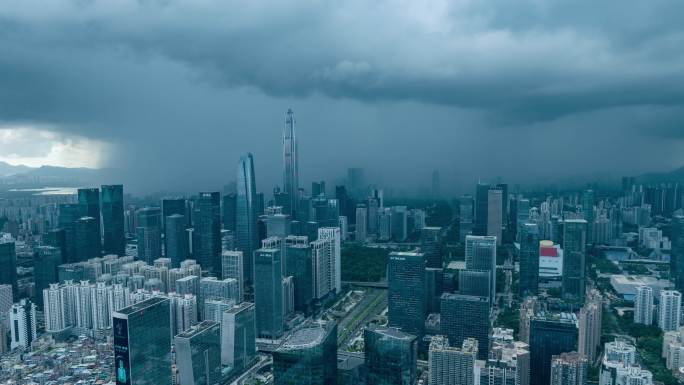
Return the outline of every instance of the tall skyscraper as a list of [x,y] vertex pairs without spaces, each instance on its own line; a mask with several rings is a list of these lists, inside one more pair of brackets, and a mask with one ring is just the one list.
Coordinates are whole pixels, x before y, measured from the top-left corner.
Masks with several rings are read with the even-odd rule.
[[368,327],[364,331],[364,343],[366,371],[366,385],[411,385],[415,384],[417,373],[417,340],[415,336],[404,332],[396,328]]
[[470,235],[473,230],[474,211],[474,207],[473,198],[471,195],[463,195],[458,198],[459,206],[459,239],[462,243],[465,239],[466,235]]
[[176,364],[178,369],[180,380],[180,384],[187,385],[208,385],[221,383],[222,379],[221,366],[220,325],[212,321],[204,321],[199,324],[179,334],[174,337],[174,344],[176,356]]
[[233,371],[240,372],[256,358],[256,332],[255,309],[254,304],[247,302],[243,302],[229,310],[224,312],[222,316],[221,330],[222,347],[221,358],[222,364],[231,367]]
[[681,293],[674,290],[660,290],[659,317],[659,321],[658,325],[664,332],[673,331],[679,328],[681,317]]
[[365,205],[359,204],[356,209],[356,213],[355,242],[365,242],[368,236],[367,231],[367,221],[368,213],[367,209]]
[[235,193],[230,193],[222,196],[222,216],[223,228],[227,230],[234,231],[236,230],[236,223],[237,197]]
[[317,182],[316,181],[312,182],[311,192],[311,196],[313,197],[324,196],[326,195],[326,186],[325,181],[322,180]]
[[296,136],[294,112],[289,108],[285,117],[283,132],[283,151],[284,173],[284,190],[288,195],[290,199],[290,204],[291,212],[286,213],[291,215],[297,212],[299,202],[298,159],[298,146]]
[[488,189],[487,218],[487,234],[485,235],[496,237],[497,245],[501,245],[502,241],[503,215],[503,199],[504,199],[502,190],[496,188]]
[[55,247],[49,246],[38,246],[35,248],[34,259],[34,271],[35,285],[34,289],[35,297],[35,302],[40,309],[44,310],[43,301],[43,290],[48,288],[52,283],[58,283],[58,267],[61,263],[61,250]]
[[373,235],[378,234],[378,224],[379,226],[378,219],[379,219],[378,215],[379,205],[380,205],[379,200],[373,197],[369,197],[367,200],[367,233]]
[[311,321],[310,323],[293,332],[273,354],[273,372],[275,385],[293,385],[297,384],[316,385],[327,385],[336,383],[337,362],[337,325],[334,321],[322,322]]
[[586,238],[587,243],[593,243],[593,232],[595,217],[594,211],[595,197],[593,190],[586,190],[582,195],[582,213],[587,223],[586,232]]
[[484,270],[464,269],[459,271],[459,286],[458,290],[459,294],[477,296],[485,297],[489,299],[492,298],[490,291],[491,290],[490,279],[491,278],[489,270]]
[[442,268],[441,239],[441,235],[442,227],[423,227],[420,232],[421,252],[424,253],[426,262],[426,267],[435,268]]
[[238,304],[240,292],[237,280],[232,278],[228,278],[220,280],[215,277],[205,277],[200,279],[198,301],[201,310],[200,312],[203,320],[204,306],[204,302],[207,300],[231,300]]
[[9,324],[9,312],[11,308],[14,303],[14,298],[12,286],[8,284],[0,284],[0,323],[4,323],[7,327]]
[[569,219],[564,221],[563,232],[563,252],[564,250],[563,265],[562,290],[564,298],[580,302],[584,302],[586,286],[586,247],[587,221],[583,219]]
[[181,262],[189,257],[189,238],[186,232],[187,220],[184,215],[177,214],[173,214],[165,218],[165,236],[164,238],[166,258],[171,259],[171,266],[175,268],[179,267]]
[[397,242],[402,242],[406,240],[407,236],[407,206],[392,206],[391,209],[391,238]]
[[253,156],[249,153],[241,157],[238,164],[237,175],[236,227],[236,238],[237,248],[242,251],[245,258],[243,267],[245,268],[244,276],[247,281],[254,283],[253,266],[253,253],[258,247],[257,219],[256,210],[256,191],[255,176]]
[[89,216],[84,216],[77,220],[75,228],[75,241],[76,261],[80,262],[83,261],[101,256],[101,245],[99,233],[99,220]]
[[470,338],[463,341],[462,348],[453,347],[449,346],[448,340],[443,336],[434,336],[430,342],[428,354],[428,365],[429,369],[428,380],[428,385],[480,385],[475,383],[475,363],[478,353],[478,341],[474,339]]
[[165,230],[166,222],[165,222],[167,217],[176,214],[185,216],[186,221],[186,225],[190,225],[191,221],[190,221],[192,214],[187,208],[187,202],[185,198],[181,197],[168,197],[162,199],[161,202],[162,229]]
[[671,246],[670,267],[671,275],[675,283],[675,288],[681,292],[684,291],[684,216],[680,215],[676,215],[672,218],[671,237]]
[[171,328],[170,305],[169,299],[161,297],[153,297],[113,313],[113,326],[116,385],[144,385],[171,384]]
[[406,332],[421,338],[425,332],[424,328],[426,311],[425,274],[425,262],[423,253],[405,252],[390,252],[388,263],[388,321],[390,326],[399,328]]
[[601,342],[602,312],[602,297],[597,290],[593,290],[587,301],[580,310],[579,317],[579,324],[578,347],[577,351],[591,362],[595,362]]
[[315,299],[322,299],[328,295],[333,289],[333,277],[331,274],[333,265],[331,247],[331,242],[328,240],[319,239],[310,243],[313,268],[313,294]]
[[9,233],[2,233],[0,236],[0,266],[3,266],[0,270],[0,284],[4,284],[11,285],[14,298],[18,298],[18,288],[17,273],[16,269],[17,265],[15,243],[12,237]]
[[636,288],[636,292],[634,300],[634,322],[639,324],[652,325],[653,323],[653,289],[650,287],[645,285],[641,285]]
[[44,234],[44,244],[50,246],[59,248],[62,256],[62,263],[68,263],[67,255],[66,234],[65,230],[60,228],[55,228],[48,231]]
[[101,185],[101,192],[102,225],[103,231],[103,249],[105,254],[115,254],[121,256],[125,255],[124,213],[123,185]]
[[367,192],[367,187],[364,175],[364,170],[361,168],[348,168],[347,173],[347,183],[348,189],[350,193],[354,198],[358,198],[364,196]]
[[466,269],[475,270],[485,270],[490,272],[490,301],[492,304],[496,294],[496,245],[497,241],[496,238],[489,236],[467,236],[465,243],[465,255]]
[[495,188],[501,191],[502,201],[502,223],[504,228],[506,228],[508,224],[509,220],[509,190],[508,184],[504,183],[498,183]]
[[539,271],[539,257],[540,243],[539,229],[536,223],[528,223],[521,224],[520,239],[520,269],[519,294],[521,298],[537,295],[538,291]]
[[441,190],[440,177],[439,170],[435,169],[432,173],[431,178],[431,190],[432,198],[435,199],[439,198],[441,195]]
[[475,206],[475,220],[473,228],[473,235],[482,236],[487,235],[488,221],[488,210],[490,184],[479,183],[476,187]]
[[193,255],[200,265],[214,274],[220,274],[221,270],[221,244],[220,201],[220,192],[200,192],[196,204],[196,217],[194,221],[195,236],[196,242],[193,242]]
[[19,303],[14,304],[10,310],[9,316],[11,331],[11,349],[23,348],[28,349],[37,338],[36,321],[36,306],[29,300],[22,299]]
[[100,222],[101,218],[100,209],[100,193],[98,188],[82,188],[77,190],[78,199],[78,203],[81,207],[81,215],[94,218],[98,245],[98,257],[101,250],[101,235],[102,237]]
[[314,275],[313,270],[313,264],[311,246],[306,242],[300,242],[291,244],[286,246],[286,276],[293,276],[294,290],[294,307],[296,311],[308,312],[313,300]]
[[281,258],[281,249],[272,248],[268,249],[261,248],[254,252],[254,264],[255,276],[260,278],[254,281],[254,295],[256,315],[257,332],[259,336],[273,339],[278,338],[283,334],[282,281]]
[[72,203],[68,204],[60,204],[58,210],[58,226],[65,231],[65,242],[67,254],[63,257],[66,262],[77,262],[76,249],[76,222],[83,216],[81,213],[81,206],[76,203]]
[[443,269],[427,268],[425,270],[426,311],[428,313],[440,313],[441,296],[444,291],[444,273]]
[[530,361],[531,385],[546,385],[550,384],[550,372],[552,357],[564,353],[576,350],[578,336],[577,325],[577,321],[573,314],[569,313],[556,314],[546,313],[540,313],[530,321]]
[[242,251],[229,251],[222,251],[221,262],[221,278],[226,279],[230,278],[235,279],[238,283],[238,303],[242,302],[244,298],[244,271],[243,266],[244,256]]
[[48,333],[56,333],[64,331],[68,326],[72,326],[68,319],[69,317],[67,313],[70,310],[68,304],[70,299],[65,286],[61,287],[58,283],[53,283],[49,285],[49,287],[41,291],[42,300],[45,323],[45,331]]
[[488,356],[489,342],[490,312],[490,306],[489,299],[485,297],[474,296],[458,294],[444,293],[441,298],[441,334],[447,336],[449,343],[453,346],[460,346],[469,337],[475,338],[478,342],[478,359],[486,359]]
[[323,227],[318,229],[318,239],[329,241],[330,249],[331,253],[330,258],[331,263],[330,270],[331,282],[333,290],[338,294],[342,290],[341,279],[341,236],[339,227]]
[[553,356],[551,363],[551,372],[550,385],[587,385],[587,378],[588,360],[585,356],[576,352],[569,352]]
[[161,209],[154,207],[145,207],[137,211],[137,227],[136,231],[137,239],[138,259],[146,262],[152,266],[154,260],[162,256],[161,249]]

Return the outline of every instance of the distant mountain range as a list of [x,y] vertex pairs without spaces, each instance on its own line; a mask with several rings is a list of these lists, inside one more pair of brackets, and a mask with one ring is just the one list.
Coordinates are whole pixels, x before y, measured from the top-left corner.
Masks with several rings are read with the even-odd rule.
[[93,184],[93,185],[110,183],[114,180],[118,180],[120,176],[115,170],[105,168],[101,169],[85,168],[75,168],[52,166],[31,167],[22,165],[15,166],[4,162],[0,162],[0,179],[9,184],[25,184],[54,185],[61,184],[65,186],[73,186]]
[[684,182],[684,166],[669,172],[652,172],[641,175],[637,177],[637,182],[642,183],[646,183],[675,182]]
[[30,171],[35,169],[27,166],[19,165],[15,166],[5,162],[0,161],[0,177],[10,176],[12,175],[24,173]]

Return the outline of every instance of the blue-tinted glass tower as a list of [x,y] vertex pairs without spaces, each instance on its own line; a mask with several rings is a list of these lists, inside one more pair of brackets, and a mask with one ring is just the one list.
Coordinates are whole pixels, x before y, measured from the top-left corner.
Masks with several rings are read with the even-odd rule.
[[245,259],[244,267],[245,271],[244,276],[247,281],[254,283],[253,264],[253,253],[258,247],[258,242],[256,205],[256,188],[253,155],[251,153],[241,157],[238,164],[237,177],[236,226],[236,243],[239,250],[243,251]]

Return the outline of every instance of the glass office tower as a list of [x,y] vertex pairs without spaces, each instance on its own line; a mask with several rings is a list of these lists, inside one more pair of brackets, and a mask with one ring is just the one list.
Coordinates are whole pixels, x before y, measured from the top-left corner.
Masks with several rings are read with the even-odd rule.
[[569,219],[564,221],[563,230],[563,252],[564,250],[563,263],[562,291],[564,299],[582,302],[584,301],[586,286],[586,254],[587,232],[587,221],[583,219]]
[[245,258],[243,266],[245,270],[244,275],[246,281],[254,282],[253,267],[253,253],[258,247],[258,243],[256,205],[256,188],[253,155],[250,153],[241,157],[238,164],[237,175],[236,220],[236,244],[238,249],[243,252]]
[[183,260],[187,259],[189,255],[189,238],[186,231],[187,223],[185,215],[173,214],[165,218],[165,250],[166,258],[170,258],[172,267],[178,268]]
[[34,276],[35,280],[34,295],[36,305],[42,310],[44,310],[43,295],[43,290],[48,288],[51,283],[58,283],[58,267],[61,263],[61,250],[55,247],[49,246],[39,246],[35,248],[34,261]]
[[254,297],[256,312],[257,333],[260,337],[273,339],[278,338],[283,334],[283,307],[282,284],[281,255],[281,250],[273,248],[262,248],[254,252],[254,275],[259,278],[254,281]]
[[215,275],[220,274],[221,268],[221,236],[220,232],[221,228],[220,213],[220,192],[200,192],[195,208],[194,231],[195,241],[193,243],[193,256],[202,267],[210,271]]
[[416,381],[417,351],[417,338],[396,328],[372,327],[364,329],[365,362],[367,374],[366,379],[366,385],[414,385]]
[[103,249],[105,254],[115,254],[121,256],[125,254],[124,214],[123,185],[101,185],[101,192],[102,227],[103,233]]
[[161,297],[153,297],[113,313],[113,324],[116,385],[167,385],[172,383],[171,374],[171,344],[170,303],[169,299]]
[[389,254],[388,271],[388,317],[389,325],[400,328],[405,332],[418,336],[423,336],[425,329],[426,298],[425,291],[425,263],[423,253],[403,252],[393,252]]
[[519,293],[521,298],[533,295],[537,295],[538,290],[539,272],[539,256],[540,244],[539,229],[537,223],[523,223],[520,228],[520,270]]
[[81,207],[81,215],[91,217],[95,219],[96,232],[98,236],[98,241],[101,249],[101,232],[100,221],[101,217],[100,212],[100,193],[98,188],[82,188],[77,190],[78,199],[78,203]]
[[204,321],[187,330],[174,337],[174,342],[176,357],[176,362],[179,373],[180,380],[180,384],[187,385],[211,385],[221,383],[221,349],[220,324],[213,321]]
[[273,369],[275,385],[325,385],[335,383],[337,367],[337,326],[335,322],[320,323],[312,322],[297,330],[287,338],[283,344],[273,354]]
[[221,335],[222,341],[222,349],[221,356],[222,364],[232,368],[232,372],[240,372],[256,359],[256,331],[255,308],[254,303],[242,302],[222,314],[222,331]]
[[12,286],[13,297],[18,299],[18,286],[16,266],[17,264],[15,243],[10,234],[3,234],[0,238],[0,266],[3,266],[0,270],[0,284],[7,284]]
[[138,220],[136,231],[137,239],[138,259],[146,262],[152,266],[154,260],[162,256],[161,249],[161,210],[156,207],[145,207],[136,212]]
[[478,359],[486,360],[488,356],[489,336],[490,303],[487,297],[474,296],[468,295],[445,293],[441,299],[441,333],[447,336],[452,346],[461,346],[464,340],[470,337],[477,339],[478,343]]
[[550,382],[550,375],[552,356],[567,352],[575,351],[578,338],[577,320],[573,313],[538,313],[530,322],[530,380],[530,385],[548,385]]

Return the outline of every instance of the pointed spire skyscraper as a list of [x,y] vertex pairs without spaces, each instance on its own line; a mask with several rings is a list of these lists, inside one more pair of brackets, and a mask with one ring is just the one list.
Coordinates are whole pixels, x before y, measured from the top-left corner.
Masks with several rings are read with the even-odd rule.
[[257,225],[256,200],[256,188],[253,155],[249,153],[240,157],[237,170],[236,219],[236,238],[238,250],[242,251],[245,259],[243,266],[245,279],[250,282],[254,283],[253,270],[253,262],[252,257],[253,251],[257,249],[259,241],[256,227]]
[[290,205],[288,214],[294,215],[297,211],[297,207],[299,202],[298,169],[298,151],[296,138],[294,113],[291,108],[287,110],[283,132],[283,149],[284,171],[284,191],[288,194]]

